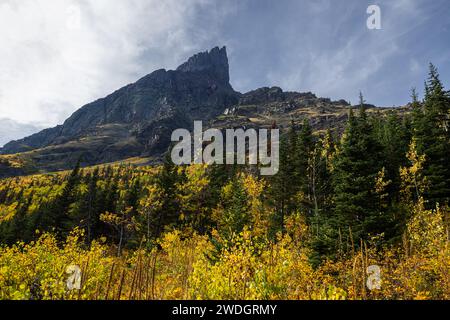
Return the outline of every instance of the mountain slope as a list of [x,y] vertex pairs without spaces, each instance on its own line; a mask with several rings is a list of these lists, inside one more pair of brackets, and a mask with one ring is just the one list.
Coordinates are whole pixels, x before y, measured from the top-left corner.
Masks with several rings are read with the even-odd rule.
[[40,132],[20,140],[9,142],[0,150],[0,154],[17,154],[35,167],[47,171],[59,170],[71,168],[80,158],[85,165],[117,161],[133,157],[144,157],[159,158],[168,148],[172,131],[178,128],[192,129],[194,120],[203,120],[206,127],[226,128],[243,127],[270,127],[275,121],[282,130],[292,122],[299,122],[308,117],[316,130],[331,128],[341,130],[347,116],[348,104],[345,100],[335,101],[317,97],[311,93],[284,92],[279,88],[262,88],[243,94],[234,91],[229,81],[229,67],[226,49],[216,47],[209,51],[200,53],[193,56],[175,70],[157,70],[134,83],[126,86],[103,98],[88,104],[78,110],[61,125]]
[[170,141],[170,135],[173,129],[182,127],[191,128],[194,119],[208,120],[222,113],[225,108],[237,103],[240,94],[234,91],[229,82],[228,60],[225,47],[220,49],[216,47],[210,51],[196,54],[174,71],[157,70],[134,83],[120,89],[108,96],[86,105],[78,110],[61,125],[51,128],[17,141],[8,142],[1,150],[1,154],[10,154],[40,149],[33,153],[33,158],[39,165],[56,169],[61,165],[65,167],[73,164],[81,155],[85,163],[94,163],[118,160],[126,157],[140,155],[158,155],[165,151]]

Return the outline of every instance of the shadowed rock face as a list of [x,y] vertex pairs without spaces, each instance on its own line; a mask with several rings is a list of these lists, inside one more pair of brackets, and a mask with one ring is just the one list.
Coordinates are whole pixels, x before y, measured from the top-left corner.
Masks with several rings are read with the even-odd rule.
[[[109,162],[135,157],[149,157],[157,159],[166,151],[170,144],[171,134],[177,128],[192,129],[194,120],[203,120],[205,129],[211,127],[222,129],[231,128],[270,128],[276,123],[281,130],[292,124],[299,124],[307,117],[315,130],[324,130],[329,128],[341,131],[347,118],[348,103],[343,100],[335,101],[325,98],[319,98],[311,93],[285,92],[279,87],[262,88],[243,94],[234,91],[229,82],[229,68],[226,48],[217,48],[197,54],[190,58],[175,70],[157,70],[134,83],[126,86],[103,98],[88,104],[78,110],[61,125],[40,132],[20,140],[10,142],[0,149],[0,154],[9,154],[22,153],[18,156],[27,161],[31,167],[50,171],[71,168],[80,158],[85,165]],[[7,165],[3,164],[0,170],[5,172]],[[18,175],[11,170],[7,175]]]
[[188,59],[188,61],[179,66],[176,70],[183,72],[195,72],[208,73],[209,75],[217,80],[221,81],[224,86],[229,86],[229,67],[227,55],[225,47],[221,48],[215,47],[209,52],[205,52],[199,53]]
[[237,103],[240,94],[234,91],[229,82],[229,73],[227,53],[225,48],[215,48],[208,52],[196,54],[174,71],[157,70],[137,81],[120,89],[104,98],[83,106],[65,121],[63,125],[48,129],[20,140],[10,142],[0,151],[3,155],[40,149],[38,162],[49,162],[56,158],[60,160],[66,158],[72,163],[75,154],[83,154],[87,161],[96,163],[121,159],[128,156],[149,155],[158,155],[165,151],[169,145],[171,132],[179,127],[190,128],[195,120],[209,120],[222,113],[224,109]]

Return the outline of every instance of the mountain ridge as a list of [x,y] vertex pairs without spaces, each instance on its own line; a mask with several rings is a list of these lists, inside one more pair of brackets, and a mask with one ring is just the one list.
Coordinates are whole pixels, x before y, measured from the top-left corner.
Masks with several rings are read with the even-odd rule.
[[[237,102],[238,93],[234,91],[229,83],[228,64],[225,46],[221,50],[217,47],[210,51],[195,55],[175,70],[159,69],[143,77],[134,83],[126,85],[103,98],[96,100],[81,107],[60,125],[43,130],[33,135],[5,144],[0,153],[7,154],[22,152],[44,147],[54,144],[60,144],[79,137],[87,130],[99,126],[116,123],[131,125],[131,129],[140,131],[144,130],[149,121],[158,121],[173,113],[189,112],[192,117],[200,116],[208,118],[218,114],[222,111],[222,106],[230,105]],[[205,110],[205,106],[210,107]]]
[[46,129],[25,138],[7,143],[0,150],[0,154],[6,155],[26,153],[37,167],[46,170],[62,170],[71,167],[81,158],[85,165],[105,163],[133,157],[148,157],[159,158],[169,147],[171,134],[174,129],[181,128],[191,129],[195,119],[205,121],[205,127],[214,127],[224,129],[230,127],[271,127],[274,121],[282,129],[292,122],[299,122],[305,118],[309,118],[315,130],[333,129],[341,130],[346,119],[349,103],[344,100],[332,101],[327,98],[319,98],[312,93],[285,92],[279,87],[265,87],[253,90],[243,94],[234,90],[230,83],[229,66],[226,47],[216,47],[208,51],[202,52],[194,55],[174,70],[158,69],[134,82],[123,87],[104,97],[82,106],[60,125]]

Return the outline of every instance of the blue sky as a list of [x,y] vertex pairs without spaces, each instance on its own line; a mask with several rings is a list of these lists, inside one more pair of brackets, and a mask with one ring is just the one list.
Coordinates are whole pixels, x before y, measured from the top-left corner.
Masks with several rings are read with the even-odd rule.
[[[450,1],[359,1],[279,1],[278,5],[274,5],[274,1],[249,1],[242,11],[238,12],[234,21],[227,22],[225,28],[232,51],[231,59],[233,84],[239,89],[246,90],[256,86],[277,85],[289,90],[312,91],[321,96],[346,99],[356,102],[359,90],[363,92],[369,102],[382,106],[401,105],[408,101],[410,88],[414,86],[421,90],[429,61],[437,65],[446,84],[450,84]],[[369,30],[366,26],[366,7],[374,2],[380,6],[382,30]]]
[[[450,88],[450,0],[392,0],[376,1],[354,0],[225,0],[122,0],[113,2],[106,0],[0,0],[0,34],[3,44],[0,48],[0,145],[11,139],[18,138],[45,127],[59,124],[80,106],[101,97],[159,68],[173,69],[194,53],[226,44],[230,61],[231,82],[236,90],[243,92],[263,86],[279,86],[286,90],[311,91],[320,96],[356,102],[360,89],[368,102],[381,106],[401,105],[408,102],[411,87],[417,87],[421,93],[429,62],[433,62],[439,69],[444,84]],[[372,4],[380,5],[382,30],[370,30],[366,27],[367,7]]]

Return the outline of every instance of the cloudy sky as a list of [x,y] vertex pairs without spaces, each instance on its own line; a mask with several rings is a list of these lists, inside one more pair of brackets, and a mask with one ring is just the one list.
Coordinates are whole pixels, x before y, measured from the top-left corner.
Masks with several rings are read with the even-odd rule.
[[[159,68],[173,69],[194,53],[223,45],[227,46],[230,62],[231,82],[236,90],[243,92],[262,86],[279,86],[286,90],[311,91],[320,96],[356,102],[359,91],[363,92],[367,101],[380,106],[402,105],[408,102],[410,87],[417,87],[421,92],[429,61],[437,65],[446,86],[450,85],[450,0],[341,0],[115,0],[0,0],[0,146],[7,141],[27,135],[42,128],[59,124],[80,106],[105,95]],[[376,3],[381,9],[381,30],[370,30],[366,27],[367,7]]]

